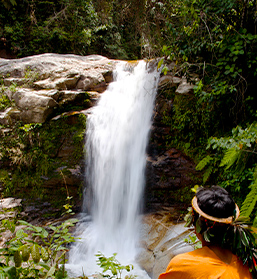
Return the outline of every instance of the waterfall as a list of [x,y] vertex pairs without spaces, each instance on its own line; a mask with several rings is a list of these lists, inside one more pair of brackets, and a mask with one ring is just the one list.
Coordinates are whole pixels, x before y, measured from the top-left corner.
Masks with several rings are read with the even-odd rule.
[[118,64],[114,73],[114,80],[102,95],[98,103],[93,109],[87,120],[86,141],[85,145],[86,155],[86,180],[87,190],[84,194],[83,206],[85,219],[82,219],[77,229],[80,238],[70,250],[68,267],[75,273],[83,271],[88,275],[96,272],[96,259],[95,254],[99,251],[108,257],[117,252],[117,258],[129,265],[136,257],[138,246],[140,226],[140,207],[142,203],[142,197],[144,186],[144,176],[146,161],[146,151],[159,75],[158,71],[148,68],[147,62],[141,61],[136,65],[131,65],[124,62]]

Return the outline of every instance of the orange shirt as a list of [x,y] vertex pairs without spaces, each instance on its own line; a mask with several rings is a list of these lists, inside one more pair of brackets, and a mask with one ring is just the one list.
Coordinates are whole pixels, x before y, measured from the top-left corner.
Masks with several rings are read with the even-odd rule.
[[178,255],[173,258],[170,262],[167,268],[165,273],[162,273],[159,277],[159,279],[252,279],[251,273],[246,265],[244,266],[241,260],[237,256],[233,255],[232,258],[231,263],[229,264],[224,263],[213,251],[206,246],[203,247],[203,248],[195,250],[191,252]]

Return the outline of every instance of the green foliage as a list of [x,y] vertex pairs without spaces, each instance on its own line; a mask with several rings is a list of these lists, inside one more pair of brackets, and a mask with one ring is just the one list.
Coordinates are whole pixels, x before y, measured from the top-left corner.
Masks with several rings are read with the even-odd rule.
[[209,178],[212,182],[214,180],[211,176],[216,177],[215,184],[219,184],[227,188],[233,193],[240,192],[240,198],[235,195],[235,199],[242,205],[241,210],[241,214],[248,217],[252,217],[253,220],[257,214],[256,207],[256,188],[257,177],[256,174],[256,151],[255,153],[257,134],[257,125],[255,122],[244,129],[239,126],[233,129],[230,136],[218,138],[210,138],[206,149],[212,149],[213,155],[208,155],[199,162],[196,168],[198,170],[205,170],[203,177],[203,183],[206,183]]
[[39,76],[39,73],[33,70],[32,70],[28,67],[25,71],[23,80],[24,82],[23,86],[26,87],[32,87],[34,82],[38,80]]
[[[59,278],[60,271],[64,276],[60,278],[66,278],[66,272],[63,268],[66,260],[65,256],[68,251],[67,245],[76,240],[74,238],[69,231],[69,228],[73,227],[78,220],[74,219],[70,219],[57,226],[51,225],[47,227],[43,227],[35,226],[22,220],[17,222],[6,219],[2,221],[1,227],[1,231],[10,231],[11,236],[5,243],[4,248],[0,249],[2,260],[0,270],[1,278],[35,278]],[[23,228],[19,228],[21,224]]]
[[196,167],[196,170],[201,170],[205,168],[207,164],[208,164],[214,159],[210,156],[208,155],[205,157],[200,161]]
[[[122,271],[126,271],[129,272],[132,270],[133,270],[133,265],[127,265],[125,266],[120,264],[116,257],[117,254],[115,253],[110,257],[106,257],[101,253],[100,252],[97,254],[96,255],[98,259],[97,264],[102,268],[102,272],[101,274],[103,277],[121,279]],[[130,276],[126,276],[126,278],[131,279],[136,277],[132,275],[131,275]],[[111,274],[107,272],[109,272],[110,270]]]
[[180,189],[174,190],[170,194],[172,198],[175,202],[180,202],[184,204],[190,204],[190,203],[192,199],[192,194],[190,190],[191,186],[189,187],[184,187]]
[[257,275],[256,262],[257,258],[256,251],[256,235],[253,233],[256,233],[256,229],[250,226],[249,218],[241,215],[238,219],[233,222],[233,226],[229,227],[223,240],[226,244],[226,241],[229,245],[227,246],[232,253],[236,255],[245,263],[249,266],[249,270],[250,270],[254,279]]
[[149,58],[159,56],[161,47],[167,36],[166,18],[170,13],[170,4],[162,1],[110,0],[112,1],[102,0],[81,0],[73,1],[69,0],[47,1],[33,1],[29,0],[21,1],[17,1],[17,6],[9,5],[10,8],[7,14],[3,4],[15,1],[13,0],[2,0],[0,3],[0,33],[5,42],[0,45],[8,53],[14,54],[20,57],[47,52],[62,53],[73,53],[81,55],[96,54],[104,55],[111,58],[126,59],[136,59],[145,57]]
[[202,244],[201,243],[195,234],[191,235],[188,236],[188,237],[184,239],[185,242],[193,246],[194,250],[201,248],[202,248]]
[[[66,254],[69,250],[68,246],[76,239],[70,234],[70,228],[74,226],[78,220],[76,219],[70,219],[65,221],[59,225],[51,225],[44,227],[34,225],[22,220],[16,221],[7,219],[3,219],[0,226],[1,233],[8,232],[9,236],[8,240],[5,241],[4,248],[0,249],[1,260],[0,265],[0,274],[1,278],[7,279],[29,278],[33,279],[46,278],[60,279],[69,278],[65,269],[66,258]],[[128,273],[133,270],[133,265],[121,265],[116,258],[116,254],[109,258],[105,257],[101,252],[96,255],[98,259],[97,263],[103,270],[101,274],[103,277],[121,279],[122,272],[125,271]],[[126,278],[131,279],[137,277],[134,275],[126,275]],[[85,275],[78,278],[87,278]]]
[[174,111],[171,121],[171,143],[183,150],[186,143],[190,142],[192,156],[201,151],[202,147],[206,144],[209,137],[219,137],[227,133],[238,124],[244,125],[255,121],[257,108],[255,98],[257,64],[255,47],[257,38],[254,20],[256,12],[254,1],[222,1],[218,0],[212,1],[196,0],[188,1],[170,1],[170,8],[172,16],[166,17],[166,24],[170,34],[166,43],[163,47],[164,55],[182,67],[176,73],[192,81],[192,73],[198,73],[199,79],[195,84],[194,94],[187,96],[176,96],[173,103]]
[[1,92],[2,90],[0,89],[0,111],[4,111],[7,108],[12,106],[11,102],[7,96],[8,95],[6,95],[2,92]]
[[228,149],[225,154],[220,164],[221,168],[222,166],[226,166],[225,169],[227,169],[231,167],[236,161],[240,156],[240,153],[242,152],[238,152],[236,149],[232,148],[230,149]]
[[[169,42],[163,46],[163,54],[181,66],[177,73],[193,82],[192,72],[198,74],[198,80],[195,84],[194,93],[189,96],[175,96],[173,103],[174,111],[169,121],[171,128],[170,143],[184,151],[198,162],[196,169],[203,172],[203,184],[218,184],[228,189],[242,208],[245,214],[255,220],[256,213],[255,186],[256,177],[255,173],[256,167],[255,152],[257,135],[256,116],[257,107],[255,90],[256,86],[257,60],[256,43],[257,37],[254,20],[256,13],[256,1],[222,1],[218,0],[212,1],[197,0],[191,1],[187,0],[170,3],[173,17],[167,18],[167,27],[170,32]],[[190,142],[189,149],[184,147]],[[206,145],[208,150],[203,151]]]
[[5,7],[5,8],[10,9],[12,6],[17,5],[16,1],[14,0],[2,0],[2,2]]
[[250,216],[254,210],[257,200],[257,179],[249,186],[250,190],[250,191],[246,197],[242,205],[241,210],[241,214],[244,216]]
[[17,85],[15,84],[13,84],[7,88],[7,86],[6,88],[3,84],[1,85],[0,86],[0,112],[3,111],[8,108],[13,106],[14,105],[13,103],[8,97],[6,93],[7,89],[14,93],[16,90]]
[[171,134],[171,144],[175,144],[178,148],[182,150],[187,154],[187,149],[194,153],[195,157],[200,150],[193,150],[202,145],[206,143],[208,139],[218,128],[218,124],[215,123],[215,118],[217,117],[218,111],[216,111],[214,105],[208,101],[204,95],[200,96],[199,89],[201,82],[199,82],[195,87],[194,94],[190,95],[175,95],[173,102],[173,113],[170,120]]
[[2,161],[6,163],[7,167],[2,168],[0,172],[0,180],[3,184],[4,188],[4,195],[16,194],[33,196],[34,195],[43,197],[45,195],[44,190],[41,186],[46,176],[63,178],[61,174],[55,171],[58,167],[62,167],[62,163],[57,156],[57,152],[62,146],[64,140],[70,140],[75,147],[66,163],[67,165],[72,167],[75,163],[83,157],[83,136],[85,129],[85,115],[77,116],[76,124],[70,125],[68,119],[65,117],[58,120],[43,124],[37,123],[26,124],[18,123],[11,129],[6,132],[4,137],[0,137],[0,157]]

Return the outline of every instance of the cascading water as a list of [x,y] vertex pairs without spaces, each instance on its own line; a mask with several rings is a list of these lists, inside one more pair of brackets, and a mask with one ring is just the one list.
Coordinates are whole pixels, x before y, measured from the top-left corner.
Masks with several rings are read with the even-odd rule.
[[[77,231],[81,231],[79,239],[72,248],[69,257],[68,267],[74,275],[81,275],[82,271],[89,276],[97,270],[95,253],[100,252],[109,257],[115,252],[119,261],[129,264],[135,260],[138,246],[140,220],[139,213],[142,202],[142,194],[144,187],[144,175],[146,160],[146,149],[150,127],[159,74],[157,70],[149,69],[146,62],[140,61],[135,67],[126,63],[119,63],[114,74],[114,81],[102,95],[98,105],[94,107],[87,120],[86,143],[86,174],[87,190],[84,196],[84,208],[86,220],[78,226]],[[90,222],[88,219],[87,208],[90,207]]]

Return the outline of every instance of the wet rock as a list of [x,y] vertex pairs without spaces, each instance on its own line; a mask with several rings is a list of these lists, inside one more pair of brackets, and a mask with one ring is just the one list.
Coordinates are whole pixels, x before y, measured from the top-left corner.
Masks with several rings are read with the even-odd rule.
[[190,83],[184,78],[177,88],[176,91],[177,94],[186,95],[191,94],[193,93],[194,85]]
[[49,89],[45,90],[39,90],[35,91],[36,94],[49,97],[55,100],[56,101],[58,101],[60,94],[60,92],[59,91],[55,89],[51,90],[52,89]]
[[3,78],[7,85],[18,79],[20,84],[23,79],[25,85],[27,81],[24,77],[32,76],[34,73],[34,79],[38,79],[29,86],[35,86],[39,88],[50,89],[48,88],[63,89],[75,89],[79,80],[84,77],[90,79],[90,87],[93,83],[95,85],[104,81],[105,81],[104,76],[110,73],[118,62],[117,60],[111,60],[105,57],[98,55],[83,56],[68,54],[56,54],[47,53],[18,59],[0,59],[0,69],[1,73],[4,77],[8,76],[8,78]]
[[60,106],[67,105],[67,104],[74,105],[83,105],[83,103],[85,99],[85,91],[65,90],[59,92],[59,97],[58,102]]
[[175,87],[173,86],[178,86],[182,81],[183,80],[179,77],[178,77],[171,75],[162,75],[164,76],[160,77],[159,86],[158,84],[159,88],[159,89],[165,87],[170,86],[168,87],[172,86]]
[[68,76],[63,77],[59,77],[54,79],[51,77],[47,79],[41,80],[34,83],[34,85],[36,88],[43,89],[54,89],[63,90],[72,89],[76,88],[76,85],[80,77],[79,73],[73,76],[70,74],[66,75]]
[[188,229],[184,227],[185,223],[180,221],[176,222],[173,215],[172,220],[174,221],[169,220],[172,214],[177,214],[175,208],[170,208],[169,212],[160,212],[157,214],[148,214],[143,217],[143,222],[141,234],[141,244],[143,248],[137,257],[137,260],[141,267],[146,270],[150,277],[154,279],[157,279],[160,274],[166,270],[168,264],[173,257],[178,254],[194,250],[192,246],[185,242],[185,238],[191,233]]
[[[94,105],[96,105],[102,93],[113,79],[113,71],[119,61],[96,55],[87,56],[51,54],[43,54],[17,59],[0,59],[0,70],[3,77],[3,81],[5,85],[17,84],[16,90],[11,91],[6,88],[5,93],[11,101],[15,102],[15,106],[0,113],[0,125],[11,125],[20,120],[26,123],[40,123],[65,120],[68,125],[75,125],[80,114],[90,115]],[[194,86],[181,77],[173,75],[177,66],[172,62],[166,66],[170,69],[167,75],[161,75],[153,118],[153,122],[150,135],[150,142],[147,150],[145,200],[147,210],[152,211],[174,203],[174,191],[194,184],[194,162],[181,152],[170,147],[166,147],[167,137],[170,132],[170,124],[165,122],[164,116],[171,117],[173,112],[173,98],[181,89],[185,85],[189,94]],[[80,165],[83,174],[84,158],[76,159],[72,157],[75,149],[83,151],[83,146],[78,147],[72,138],[73,134],[60,136],[58,144],[51,154],[51,158],[58,159],[64,167],[70,162],[69,169],[76,169],[75,166]],[[73,171],[67,171],[65,178],[68,183],[69,187],[79,188],[84,182],[84,175],[75,176]],[[45,175],[42,187],[49,189],[57,188],[63,184],[62,178]],[[0,127],[0,136],[5,135],[7,127]],[[158,65],[155,61],[151,61],[151,70]],[[138,61],[128,63],[132,69]],[[182,94],[187,94],[185,90]]]
[[15,77],[11,77],[9,78],[5,78],[3,83],[4,83],[5,86],[10,86],[14,84],[18,86],[20,86],[24,84],[24,79]]

